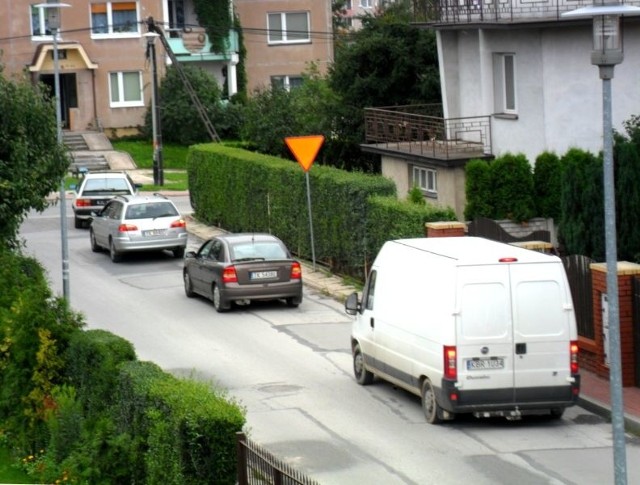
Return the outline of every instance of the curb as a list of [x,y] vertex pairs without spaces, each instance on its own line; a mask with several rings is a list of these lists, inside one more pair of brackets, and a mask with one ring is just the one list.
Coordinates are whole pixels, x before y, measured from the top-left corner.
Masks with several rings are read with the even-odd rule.
[[[609,404],[605,403],[593,398],[581,396],[577,400],[577,405],[587,410],[604,418],[609,422],[611,422],[612,412]],[[640,437],[640,419],[639,419],[626,413],[624,415],[624,425],[626,433],[631,433]]]

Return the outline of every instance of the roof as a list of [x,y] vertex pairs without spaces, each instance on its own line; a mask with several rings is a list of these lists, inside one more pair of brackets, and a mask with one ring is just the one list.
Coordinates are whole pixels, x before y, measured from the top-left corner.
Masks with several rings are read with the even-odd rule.
[[496,263],[503,258],[516,258],[518,263],[551,262],[560,261],[556,256],[550,255],[504,243],[478,237],[444,237],[442,238],[420,238],[395,240],[390,242],[412,247],[416,249],[436,254],[456,260],[463,264],[481,264]]

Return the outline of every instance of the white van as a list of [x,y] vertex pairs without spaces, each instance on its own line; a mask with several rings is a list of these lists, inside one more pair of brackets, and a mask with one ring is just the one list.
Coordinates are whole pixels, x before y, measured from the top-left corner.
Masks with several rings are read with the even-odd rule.
[[576,404],[579,392],[577,329],[570,290],[561,260],[557,257],[477,237],[395,239],[384,244],[371,269],[360,301],[356,293],[350,295],[345,304],[346,313],[355,316],[351,338],[354,371],[357,382],[362,385],[370,384],[377,376],[420,396],[427,421],[434,424],[460,413],[472,413],[477,416],[504,416],[517,419],[524,414],[548,414],[559,419],[566,407]]

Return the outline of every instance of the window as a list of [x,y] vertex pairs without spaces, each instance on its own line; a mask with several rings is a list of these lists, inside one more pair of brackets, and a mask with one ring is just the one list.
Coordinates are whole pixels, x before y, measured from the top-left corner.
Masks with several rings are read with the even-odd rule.
[[282,88],[289,92],[292,88],[296,88],[301,86],[303,82],[303,78],[300,76],[293,76],[284,75],[280,76],[271,76],[271,84],[273,88]]
[[139,34],[139,28],[137,6],[137,2],[112,2],[95,3],[91,4],[91,15],[92,35],[97,36],[104,35],[131,36],[131,34]]
[[373,0],[360,0],[360,7],[365,8],[372,8],[373,6]]
[[284,12],[282,13],[268,13],[268,43],[271,44],[297,43],[310,42],[309,21],[309,17],[307,12]]
[[373,310],[374,306],[375,289],[377,272],[376,270],[372,270],[367,280],[363,295],[363,308],[367,310]]
[[437,174],[436,170],[430,169],[414,166],[412,169],[412,183],[417,186],[431,196],[437,194]]
[[35,4],[31,6],[31,18],[32,36],[36,37],[51,36],[51,31],[48,25],[48,21],[46,13],[46,7],[42,7]]
[[503,54],[494,54],[494,89],[495,109],[497,113],[516,114],[516,91],[515,84],[516,80],[515,65],[515,54],[509,53]]
[[109,74],[110,94],[110,107],[130,107],[143,106],[142,89],[142,78],[140,72],[115,72]]
[[346,0],[345,3],[344,8],[347,10],[352,10],[353,6],[352,5],[352,0]]

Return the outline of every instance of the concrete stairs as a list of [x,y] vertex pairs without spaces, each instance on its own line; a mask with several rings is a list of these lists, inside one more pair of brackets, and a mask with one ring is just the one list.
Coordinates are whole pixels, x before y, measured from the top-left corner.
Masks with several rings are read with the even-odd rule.
[[81,170],[85,169],[89,171],[104,170],[109,170],[110,166],[104,154],[97,152],[92,152],[83,134],[82,133],[66,132],[63,135],[63,142],[70,152],[72,160],[70,170],[72,173],[79,174]]

